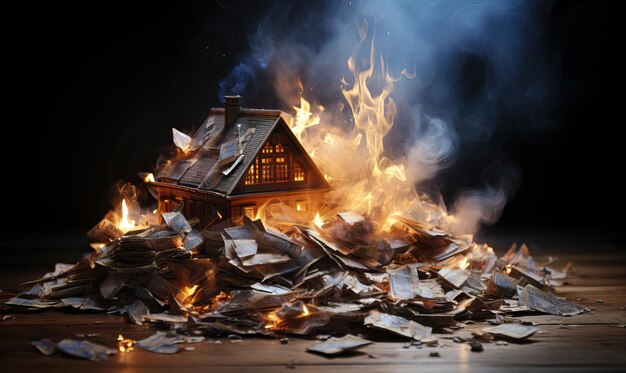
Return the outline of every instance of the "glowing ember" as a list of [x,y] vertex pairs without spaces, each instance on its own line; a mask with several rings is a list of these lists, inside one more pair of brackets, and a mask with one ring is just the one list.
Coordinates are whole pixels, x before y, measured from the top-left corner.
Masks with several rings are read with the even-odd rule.
[[184,292],[186,293],[187,297],[189,297],[193,295],[198,287],[198,285],[192,285],[194,286],[184,288]]
[[127,204],[126,199],[122,199],[122,217],[118,225],[118,228],[123,232],[127,232],[135,228],[136,226],[135,221],[133,220],[129,220],[129,210]]
[[307,305],[303,305],[303,312],[302,317],[306,317],[306,316],[310,315],[310,312],[306,306]]
[[274,329],[281,320],[276,313],[277,312],[271,312],[266,315],[266,322],[265,329],[270,329],[268,330]]
[[117,340],[118,348],[120,352],[130,352],[134,350],[134,345],[135,341],[130,339],[125,339],[122,334],[119,334]]
[[145,182],[155,182],[155,179],[153,174],[152,173],[148,173],[144,179]]

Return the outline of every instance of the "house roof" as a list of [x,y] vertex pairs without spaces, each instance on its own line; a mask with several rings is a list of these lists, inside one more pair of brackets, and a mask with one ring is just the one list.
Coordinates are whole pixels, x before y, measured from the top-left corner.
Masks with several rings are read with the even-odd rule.
[[[230,195],[249,167],[257,154],[275,129],[280,126],[286,126],[287,135],[292,137],[292,142],[301,149],[305,157],[309,160],[314,172],[321,174],[300,143],[287,126],[281,115],[282,111],[242,108],[234,125],[225,127],[224,116],[224,109],[218,108],[210,110],[210,115],[192,137],[191,147],[195,149],[189,154],[181,155],[169,161],[167,165],[157,174],[158,181],[224,195]],[[238,139],[238,131],[237,124],[241,124],[240,130],[242,135],[253,127],[254,131],[243,147],[243,160],[227,175],[221,174],[225,167],[217,167],[221,144]]]

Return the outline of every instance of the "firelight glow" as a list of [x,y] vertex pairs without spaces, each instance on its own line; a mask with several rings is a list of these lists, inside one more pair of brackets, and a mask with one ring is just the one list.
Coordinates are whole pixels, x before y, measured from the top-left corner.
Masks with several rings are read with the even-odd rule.
[[118,348],[120,352],[130,352],[134,350],[134,345],[135,341],[130,339],[125,339],[122,334],[119,334],[117,340]]
[[126,199],[122,199],[122,217],[118,225],[118,228],[123,232],[127,232],[135,228],[135,226],[136,226],[134,221],[129,220],[129,210],[127,204]]
[[186,287],[184,290],[186,294],[188,297],[192,296],[195,292],[198,286],[199,285],[194,285],[190,287]]
[[322,227],[324,225],[324,221],[321,218],[319,214],[320,213],[316,213],[316,214],[314,218],[314,224],[319,227]]

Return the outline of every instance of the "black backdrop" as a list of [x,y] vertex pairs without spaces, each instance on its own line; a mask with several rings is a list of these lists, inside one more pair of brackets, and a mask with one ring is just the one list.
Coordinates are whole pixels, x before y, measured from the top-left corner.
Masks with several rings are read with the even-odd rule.
[[[262,14],[267,4],[253,1],[244,2],[245,14],[236,14],[212,1],[201,3],[182,2],[176,5],[107,3],[72,6],[56,2],[38,6],[27,4],[3,11],[3,85],[5,109],[2,116],[3,141],[7,157],[3,173],[3,215],[9,221],[2,224],[3,237],[47,239],[61,232],[85,232],[110,208],[106,197],[111,185],[117,180],[138,181],[136,171],[150,170],[158,154],[171,142],[171,126],[186,130],[201,123],[209,107],[218,105],[217,82],[229,72],[239,54],[247,51],[246,37],[257,14]],[[623,172],[623,74],[623,41],[619,37],[623,22],[611,3],[570,1],[556,3],[546,26],[550,46],[562,54],[561,94],[556,110],[558,124],[554,130],[519,136],[492,144],[516,163],[522,171],[522,180],[514,199],[509,202],[500,221],[489,230],[527,229],[617,236],[623,234],[623,187],[617,180]],[[465,170],[480,170],[482,163],[460,165]],[[449,189],[462,185],[466,180],[449,180]]]

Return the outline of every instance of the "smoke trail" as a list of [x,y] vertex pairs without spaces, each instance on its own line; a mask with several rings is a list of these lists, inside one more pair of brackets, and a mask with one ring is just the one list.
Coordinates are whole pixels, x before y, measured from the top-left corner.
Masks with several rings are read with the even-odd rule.
[[223,102],[224,96],[242,94],[246,88],[251,82],[256,86],[256,75],[258,70],[267,68],[272,56],[274,48],[271,39],[264,34],[267,28],[267,20],[260,23],[255,33],[248,38],[250,49],[249,53],[241,56],[238,62],[228,75],[219,82],[219,99]]

